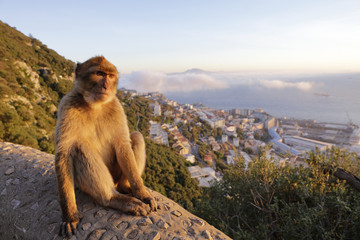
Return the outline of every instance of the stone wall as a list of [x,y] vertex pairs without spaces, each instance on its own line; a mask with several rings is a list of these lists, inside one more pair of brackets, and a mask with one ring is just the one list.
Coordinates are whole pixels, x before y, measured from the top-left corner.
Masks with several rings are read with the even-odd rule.
[[[1,178],[0,193],[0,239],[63,239],[58,236],[61,219],[61,214],[57,196],[57,190],[54,169],[54,156],[28,147],[0,141],[0,174]],[[107,239],[111,240],[122,239],[146,239],[150,240],[161,239],[231,239],[224,234],[203,220],[190,213],[171,200],[154,191],[150,191],[158,202],[159,210],[145,217],[128,215],[116,210],[99,206],[88,196],[78,191],[76,192],[78,208],[83,215],[76,235],[70,239]]]

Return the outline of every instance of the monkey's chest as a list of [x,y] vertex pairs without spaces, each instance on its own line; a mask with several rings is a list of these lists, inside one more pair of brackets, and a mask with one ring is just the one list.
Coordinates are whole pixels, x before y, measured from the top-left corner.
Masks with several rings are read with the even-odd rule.
[[78,129],[73,134],[77,137],[76,142],[80,142],[82,146],[86,149],[87,152],[92,154],[98,157],[98,158],[102,158],[105,162],[113,158],[114,152],[113,141],[114,143],[114,130],[110,128],[105,128],[107,127],[94,124],[88,124]]

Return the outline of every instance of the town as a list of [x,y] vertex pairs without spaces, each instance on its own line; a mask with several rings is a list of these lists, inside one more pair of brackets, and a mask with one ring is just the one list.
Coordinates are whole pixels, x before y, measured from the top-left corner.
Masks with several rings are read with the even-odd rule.
[[138,93],[134,90],[120,89],[130,97],[141,96],[151,100],[150,108],[155,119],[150,121],[149,137],[156,143],[167,145],[173,148],[189,162],[194,166],[187,167],[192,178],[197,178],[200,187],[209,187],[212,181],[220,180],[222,176],[221,169],[241,161],[246,168],[253,158],[261,154],[280,165],[288,164],[292,166],[306,165],[305,158],[308,153],[314,151],[323,152],[334,147],[345,149],[360,154],[360,130],[358,126],[352,123],[344,124],[316,122],[315,120],[305,120],[282,118],[278,119],[260,109],[243,109],[221,110],[211,109],[201,104],[180,104],[175,101],[167,99],[163,94],[157,92],[151,93]]

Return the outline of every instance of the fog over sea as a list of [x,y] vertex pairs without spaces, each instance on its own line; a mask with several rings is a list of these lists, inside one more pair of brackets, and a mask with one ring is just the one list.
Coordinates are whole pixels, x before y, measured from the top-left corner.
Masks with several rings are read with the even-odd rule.
[[213,76],[217,79],[221,79],[229,84],[226,87],[207,90],[183,91],[171,91],[165,92],[165,96],[182,104],[189,103],[201,103],[208,107],[215,109],[231,109],[235,108],[244,109],[248,108],[250,109],[261,108],[266,112],[276,117],[291,117],[299,119],[314,119],[319,122],[346,123],[352,122],[360,126],[360,74],[332,74],[330,75],[306,76],[298,77],[294,76],[290,77],[282,76],[273,77],[265,76],[252,78],[248,76],[232,76],[231,78],[222,76]]

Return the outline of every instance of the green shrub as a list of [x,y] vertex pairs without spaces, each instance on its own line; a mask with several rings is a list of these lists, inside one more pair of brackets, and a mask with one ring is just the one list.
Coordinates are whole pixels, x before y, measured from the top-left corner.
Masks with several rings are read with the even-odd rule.
[[334,149],[324,154],[317,152],[309,155],[307,161],[310,167],[280,167],[263,156],[251,163],[248,169],[238,166],[232,168],[225,172],[223,180],[205,191],[197,206],[197,214],[235,239],[360,239],[360,193],[356,191],[324,170],[326,165],[338,163],[359,162],[358,157],[336,149]]

